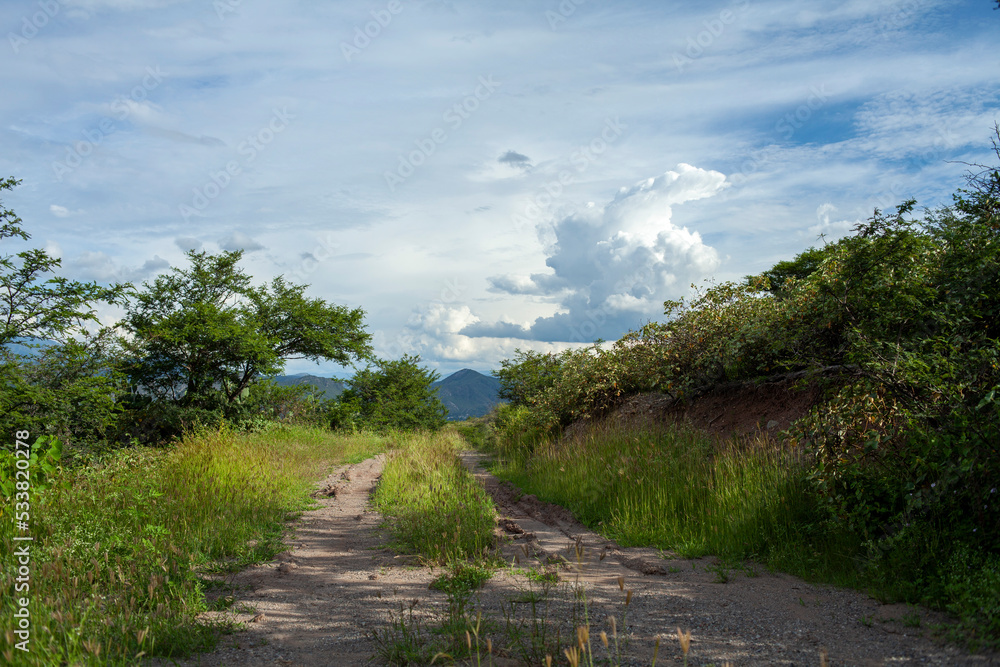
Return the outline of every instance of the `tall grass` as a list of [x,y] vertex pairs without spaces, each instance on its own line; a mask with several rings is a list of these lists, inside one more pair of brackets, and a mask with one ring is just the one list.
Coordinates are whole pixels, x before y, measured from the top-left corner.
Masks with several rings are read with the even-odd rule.
[[374,436],[342,437],[315,428],[283,428],[250,435],[221,430],[189,435],[169,449],[136,448],[120,451],[102,465],[65,472],[55,487],[32,499],[30,601],[31,637],[28,654],[14,648],[14,601],[13,589],[16,573],[14,533],[10,521],[0,527],[0,545],[5,556],[0,566],[0,655],[9,663],[28,665],[79,664],[134,664],[143,655],[180,656],[212,647],[220,629],[199,621],[196,616],[206,608],[202,575],[268,559],[280,550],[285,521],[307,506],[310,487],[333,463],[364,457],[382,449],[386,440]]
[[414,433],[401,438],[386,464],[373,500],[379,510],[391,518],[392,529],[397,548],[442,564],[457,559],[479,558],[493,546],[496,510],[489,496],[462,464],[458,456],[466,442],[452,428],[434,433]]
[[[803,529],[816,521],[815,497],[809,493],[803,472],[805,464],[798,453],[764,438],[748,444],[718,443],[702,434],[679,427],[594,425],[569,438],[544,440],[530,447],[499,446],[495,473],[541,498],[569,508],[579,519],[626,546],[652,546],[675,551],[686,558],[711,554],[728,559],[762,558],[779,566],[815,577],[815,558],[828,560],[829,578],[839,580],[851,573],[847,550],[834,546],[840,536],[810,534]],[[824,542],[822,550],[808,540]]]

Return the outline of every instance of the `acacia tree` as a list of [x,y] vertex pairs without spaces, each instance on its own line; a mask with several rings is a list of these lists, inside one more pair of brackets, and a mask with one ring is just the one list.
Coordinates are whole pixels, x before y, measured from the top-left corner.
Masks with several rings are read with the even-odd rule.
[[173,268],[170,274],[162,275],[132,293],[123,326],[128,335],[126,346],[133,358],[126,368],[135,389],[146,395],[200,408],[225,408],[238,401],[259,378],[281,372],[286,361],[294,359],[333,360],[343,365],[370,357],[370,336],[363,327],[364,310],[329,304],[303,295],[307,285],[291,285],[279,277],[268,285],[256,287],[238,265],[243,251],[225,252],[216,256],[192,251],[187,254],[191,264],[190,269]]
[[[10,255],[0,255],[0,346],[21,339],[40,339],[64,341],[73,329],[87,321],[98,321],[91,304],[102,301],[115,302],[121,298],[124,288],[120,285],[104,287],[95,283],[83,283],[56,276],[45,278],[61,266],[61,259],[49,256],[44,249],[29,249]],[[0,200],[0,240],[16,237],[26,241],[31,237],[21,227],[22,221],[13,211],[6,209]],[[0,191],[12,189],[21,182],[11,177],[0,181]]]

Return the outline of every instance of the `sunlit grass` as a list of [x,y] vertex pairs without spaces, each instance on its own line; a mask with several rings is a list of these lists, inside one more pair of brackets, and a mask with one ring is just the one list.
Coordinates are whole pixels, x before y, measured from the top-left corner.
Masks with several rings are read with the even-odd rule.
[[[579,519],[625,546],[655,546],[688,558],[711,554],[728,559],[761,559],[781,568],[816,578],[816,561],[823,552],[829,579],[840,581],[852,575],[848,553],[834,545],[842,536],[809,534],[804,528],[816,520],[815,496],[808,489],[800,454],[766,438],[747,443],[718,444],[703,434],[677,427],[651,426],[635,427],[595,425],[571,437],[546,441],[520,453],[503,447],[494,472],[530,493],[570,509]],[[809,539],[824,544],[820,550]]]
[[463,466],[458,455],[466,443],[454,430],[448,429],[435,433],[417,433],[399,437],[397,450],[390,454],[374,497],[377,508],[391,519],[391,526],[397,548],[439,563],[445,563],[456,558],[479,558],[493,546],[493,532],[496,510],[489,496]]
[[[67,471],[57,487],[32,500],[30,600],[31,624],[30,653],[16,650],[13,629],[15,561],[7,556],[0,565],[0,590],[5,591],[0,608],[0,653],[6,662],[28,665],[79,664],[131,664],[142,654],[176,656],[211,647],[219,630],[196,619],[205,608],[201,573],[230,570],[269,558],[279,550],[286,521],[308,505],[308,491],[333,465],[348,460],[359,460],[384,449],[386,439],[376,436],[339,436],[323,430],[296,427],[274,429],[251,435],[219,430],[190,435],[167,449],[135,448],[121,451],[102,466]],[[4,555],[14,553],[12,523],[0,526],[0,541]]]

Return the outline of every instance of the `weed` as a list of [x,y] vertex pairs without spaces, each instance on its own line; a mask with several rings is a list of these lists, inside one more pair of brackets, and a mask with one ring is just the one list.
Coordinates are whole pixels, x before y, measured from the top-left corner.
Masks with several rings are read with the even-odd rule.
[[916,628],[921,626],[921,618],[919,614],[916,610],[912,609],[901,616],[901,622],[904,626],[909,627]]

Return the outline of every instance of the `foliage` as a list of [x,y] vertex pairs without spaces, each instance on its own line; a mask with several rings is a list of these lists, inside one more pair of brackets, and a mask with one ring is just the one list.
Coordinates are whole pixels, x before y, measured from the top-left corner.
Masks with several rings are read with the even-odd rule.
[[531,405],[533,399],[552,385],[559,370],[560,360],[557,355],[539,353],[530,350],[524,351],[517,349],[513,359],[501,361],[501,369],[491,372],[500,382],[499,399],[508,401],[515,405]]
[[263,423],[279,422],[318,426],[326,425],[328,421],[328,412],[333,401],[325,398],[324,392],[309,384],[298,384],[290,386],[281,386],[270,379],[263,379],[252,385],[245,399],[240,402],[235,422],[238,427],[253,429]]
[[[103,287],[95,283],[82,283],[55,276],[44,279],[46,275],[52,273],[61,266],[61,260],[50,256],[43,249],[28,249],[13,255],[0,255],[0,346],[15,341],[29,342],[33,339],[64,340],[70,331],[88,321],[98,321],[91,304],[99,301],[116,302],[120,300],[124,286]],[[0,239],[17,237],[27,241],[30,237],[21,227],[22,221],[13,211],[6,209],[0,200]],[[0,181],[0,192],[12,189],[21,182],[12,177]]]
[[160,276],[131,293],[124,328],[133,341],[128,348],[135,360],[127,368],[131,381],[142,391],[159,400],[170,399],[182,405],[206,408],[229,407],[247,395],[250,386],[262,377],[279,373],[288,359],[334,360],[342,364],[370,355],[369,336],[363,329],[363,310],[332,305],[304,296],[306,285],[292,285],[277,277],[269,286],[253,287],[249,276],[237,267],[242,251],[213,254],[188,252],[191,269],[174,268],[171,274]]
[[[4,501],[0,509],[0,521],[13,508],[9,500],[15,497],[17,477],[16,470],[27,469],[30,481],[29,493],[34,495],[34,500],[42,500],[39,495],[58,484],[62,467],[63,447],[59,439],[53,436],[40,436],[30,446],[30,451],[20,448],[13,451],[0,450],[0,498]],[[26,456],[27,468],[19,468],[17,461],[24,462]]]
[[447,410],[431,386],[440,376],[434,372],[419,366],[419,356],[404,355],[400,360],[376,360],[374,365],[357,371],[330,411],[331,424],[336,428],[359,428],[375,430],[405,430],[420,429],[435,430],[441,428],[446,422]]
[[[51,472],[53,483],[32,502],[31,592],[29,610],[32,622],[31,652],[23,656],[12,646],[15,596],[0,596],[0,654],[6,663],[43,666],[63,664],[137,664],[141,655],[175,657],[210,648],[225,627],[198,620],[198,614],[206,609],[205,588],[220,578],[211,576],[270,559],[284,547],[281,539],[287,519],[305,506],[314,483],[334,463],[369,456],[385,448],[385,440],[369,436],[340,437],[315,428],[287,427],[262,434],[239,434],[226,430],[189,434],[172,450],[132,447],[106,454],[102,464]],[[12,590],[17,573],[17,559],[5,559],[0,565],[0,590]],[[0,550],[14,554],[14,523],[0,520]],[[38,455],[51,460],[51,446]]]
[[[118,440],[122,414],[121,396],[125,388],[124,380],[115,367],[116,354],[113,338],[105,331],[79,340],[71,339],[61,343],[40,348],[35,355],[20,357],[7,352],[1,352],[0,376],[0,431],[11,434],[16,430],[27,430],[35,436],[47,435],[58,436],[66,445],[73,458],[106,448],[108,442]],[[11,447],[11,442],[4,442],[4,448]]]
[[799,254],[792,260],[781,261],[760,275],[767,281],[767,290],[773,294],[781,294],[785,292],[786,284],[790,285],[795,280],[801,280],[810,276],[829,255],[835,246],[829,245],[820,248],[811,247]]

